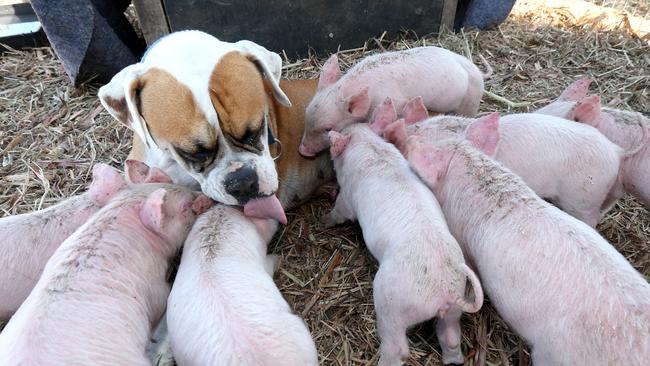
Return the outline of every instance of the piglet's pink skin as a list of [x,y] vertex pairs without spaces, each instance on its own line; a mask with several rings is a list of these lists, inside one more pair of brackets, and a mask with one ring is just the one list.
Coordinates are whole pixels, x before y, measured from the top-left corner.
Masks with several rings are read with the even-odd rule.
[[563,118],[568,118],[571,111],[575,105],[575,103],[581,100],[587,96],[588,90],[592,80],[588,78],[583,78],[577,80],[568,86],[556,100],[548,105],[535,111],[535,113],[550,115]]
[[434,47],[419,47],[407,50],[383,53],[367,57],[341,76],[337,55],[332,55],[324,65],[316,94],[306,109],[304,134],[299,150],[302,155],[313,156],[329,146],[327,131],[340,131],[349,124],[367,121],[370,112],[388,96],[392,97],[396,110],[401,111],[411,98],[421,96],[424,104],[431,111],[469,116],[474,116],[477,112],[484,88],[484,77],[488,77],[491,71],[483,75],[475,65],[465,57],[442,48]]
[[197,221],[185,244],[181,263],[168,301],[167,320],[172,351],[179,366],[227,365],[273,366],[277,365],[298,366],[317,366],[318,362],[316,347],[304,322],[292,311],[275,284],[272,277],[278,257],[266,255],[267,246],[277,227],[276,221],[246,218],[238,208],[220,205],[214,207]]
[[[407,149],[409,162],[438,198],[452,234],[458,239],[469,259],[476,265],[486,292],[491,302],[506,322],[532,346],[533,365],[646,365],[650,355],[650,285],[617,251],[592,228],[542,200],[517,176],[464,141],[451,139],[429,142],[412,138]],[[478,139],[471,141],[488,152],[495,147],[487,135],[477,134]],[[482,132],[494,134],[493,130],[486,128]]]
[[93,180],[87,192],[63,201],[46,209],[30,213],[7,217],[0,219],[0,273],[0,321],[9,319],[27,297],[39,278],[48,260],[61,243],[103,206],[109,202],[125,185],[124,179],[117,170],[101,162],[93,167]]
[[[598,95],[592,95],[575,99],[569,99],[561,97],[554,102],[543,108],[539,109],[536,113],[547,114],[586,124],[595,127],[610,140],[627,151],[627,158],[622,162],[620,177],[622,184],[622,189],[613,194],[618,198],[626,192],[633,194],[643,202],[645,206],[650,208],[650,148],[648,142],[648,119],[637,113],[602,106]],[[567,87],[568,91],[575,83]]]
[[[482,288],[475,274],[465,263],[461,249],[449,232],[439,206],[430,191],[410,169],[408,164],[395,147],[381,139],[365,124],[356,124],[344,129],[344,135],[331,131],[331,153],[341,189],[332,212],[324,220],[329,225],[356,219],[360,224],[367,247],[380,264],[373,285],[378,334],[381,341],[379,366],[399,365],[409,356],[406,328],[438,316],[436,331],[442,350],[444,363],[464,363],[460,347],[461,335],[459,320],[462,312],[477,312],[483,303]],[[471,282],[475,295],[475,300],[465,300],[466,279]]]
[[539,196],[549,200],[568,213],[592,226],[596,225],[604,213],[608,211],[620,196],[615,194],[620,185],[618,178],[621,162],[625,156],[624,150],[610,141],[594,128],[583,124],[569,123],[564,119],[540,114],[515,114],[502,117],[495,113],[475,120],[451,116],[437,116],[409,126],[400,121],[385,128],[385,137],[404,151],[406,136],[419,136],[433,141],[456,136],[464,136],[469,139],[475,134],[482,136],[480,129],[498,128],[501,135],[498,146],[494,148],[493,157],[521,177]]
[[169,291],[166,276],[169,260],[179,249],[199,212],[210,205],[206,197],[179,186],[151,183],[130,186],[124,189],[88,221],[63,242],[47,264],[40,279],[33,290],[0,334],[0,365],[150,365],[145,354],[145,347],[152,325],[162,314]]

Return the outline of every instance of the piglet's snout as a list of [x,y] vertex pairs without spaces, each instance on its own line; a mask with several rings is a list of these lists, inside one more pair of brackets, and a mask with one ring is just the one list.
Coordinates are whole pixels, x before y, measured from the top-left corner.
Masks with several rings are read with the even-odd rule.
[[201,215],[205,212],[215,204],[215,201],[214,201],[208,197],[202,194],[199,194],[197,198],[193,202],[191,207],[193,212],[197,215]]
[[314,157],[315,155],[315,153],[302,142],[301,143],[299,146],[299,153],[302,155],[306,157]]

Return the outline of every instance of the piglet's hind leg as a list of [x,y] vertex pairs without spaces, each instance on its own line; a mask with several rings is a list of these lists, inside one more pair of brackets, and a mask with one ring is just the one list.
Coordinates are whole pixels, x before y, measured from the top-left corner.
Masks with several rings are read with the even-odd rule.
[[442,351],[443,364],[463,364],[464,359],[462,354],[460,345],[461,343],[460,318],[463,312],[457,307],[452,307],[446,314],[438,319],[436,326],[436,332]]
[[399,322],[392,322],[389,320],[396,320],[394,314],[383,314],[377,309],[377,329],[380,340],[380,358],[377,366],[402,366],[409,354],[408,341],[406,336],[407,326]]
[[412,325],[407,314],[403,311],[404,309],[402,302],[400,301],[405,294],[401,290],[403,288],[394,283],[394,278],[395,268],[391,268],[390,263],[382,263],[377,273],[373,282],[373,294],[377,320],[377,331],[380,341],[380,353],[379,366],[395,366],[402,365],[404,360],[406,360],[409,354],[408,340],[406,334],[407,328]]

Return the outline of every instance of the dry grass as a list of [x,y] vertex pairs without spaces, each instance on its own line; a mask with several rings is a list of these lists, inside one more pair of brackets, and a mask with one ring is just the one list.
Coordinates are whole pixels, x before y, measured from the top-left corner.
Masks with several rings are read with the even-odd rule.
[[[602,24],[592,18],[571,13],[570,7],[544,7],[541,1],[520,0],[508,20],[496,30],[418,38],[410,33],[401,41],[372,40],[355,50],[340,52],[341,64],[349,67],[369,53],[423,45],[438,45],[463,53],[469,48],[478,64],[477,53],[484,54],[494,69],[494,77],[486,83],[488,90],[512,101],[529,104],[511,111],[525,111],[543,105],[556,97],[566,85],[579,77],[590,76],[596,81],[591,87],[607,100],[619,98],[618,108],[650,112],[650,44],[626,27],[624,22]],[[96,160],[120,166],[130,147],[130,132],[107,114],[96,99],[96,88],[86,87],[76,90],[68,84],[63,69],[48,48],[2,54],[0,61],[0,204],[1,216],[25,212],[47,206],[84,189],[89,179],[89,169]],[[360,365],[375,361],[378,347],[372,302],[372,279],[377,265],[364,246],[360,230],[354,224],[326,230],[318,220],[332,205],[327,197],[316,197],[313,201],[288,214],[290,222],[273,240],[271,251],[282,255],[283,261],[275,281],[296,312],[305,318],[315,338],[323,365]],[[528,364],[528,354],[520,339],[511,332],[488,303],[479,314],[463,317],[463,348],[469,365],[488,364],[493,365]],[[646,277],[650,279],[650,213],[632,198],[623,199],[598,228]],[[440,356],[432,322],[425,322],[410,333],[411,353],[408,365],[439,365]],[[289,78],[316,77],[324,59],[287,60],[285,68]],[[485,97],[480,111],[508,111],[504,104]],[[640,16],[647,20],[647,5]]]

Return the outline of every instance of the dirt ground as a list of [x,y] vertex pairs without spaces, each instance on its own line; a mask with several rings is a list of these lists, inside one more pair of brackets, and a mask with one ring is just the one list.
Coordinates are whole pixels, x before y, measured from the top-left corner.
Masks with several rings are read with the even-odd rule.
[[[611,1],[530,0],[518,2],[509,18],[496,29],[482,31],[468,30],[456,34],[445,32],[438,36],[424,36],[406,32],[401,39],[390,41],[380,35],[353,50],[339,52],[341,64],[349,67],[367,54],[422,45],[439,45],[464,54],[471,53],[476,65],[481,65],[477,56],[482,53],[494,69],[494,75],[486,84],[486,90],[505,99],[501,101],[485,96],[481,105],[481,113],[497,111],[505,113],[533,110],[555,99],[566,86],[579,77],[592,77],[592,93],[599,93],[605,102],[613,100],[616,107],[650,113],[650,17],[647,0]],[[95,162],[105,162],[120,168],[129,150],[131,132],[104,111],[96,97],[97,85],[87,85],[77,89],[68,84],[62,66],[48,47],[4,53],[0,58],[0,216],[22,213],[46,207],[74,194],[84,191],[90,178],[90,169]],[[294,310],[305,319],[314,337],[323,365],[367,365],[376,363],[378,347],[372,299],[372,281],[377,265],[363,243],[361,232],[355,223],[326,230],[318,220],[333,204],[323,195],[288,213],[289,223],[275,236],[269,251],[281,255],[282,263],[274,279]],[[525,365],[529,363],[528,351],[521,339],[511,332],[487,300],[484,308],[477,314],[463,316],[463,348],[467,365]],[[625,197],[597,228],[646,278],[650,280],[650,212],[631,197]],[[407,365],[439,365],[441,358],[432,320],[414,328],[409,334],[411,353]],[[288,78],[308,78],[317,76],[324,59],[309,58],[300,60],[286,60],[285,70]]]

